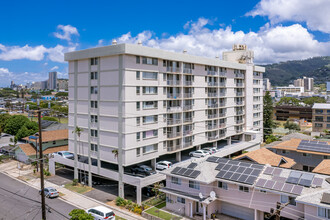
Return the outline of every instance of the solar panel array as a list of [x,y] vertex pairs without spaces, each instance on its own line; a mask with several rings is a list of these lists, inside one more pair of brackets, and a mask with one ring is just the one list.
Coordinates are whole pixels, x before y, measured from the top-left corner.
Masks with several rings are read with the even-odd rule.
[[282,171],[282,169],[278,168],[271,167],[267,167],[263,173],[266,174],[276,176],[280,176],[280,175]]
[[201,172],[200,171],[189,168],[175,167],[171,172],[171,174],[173,174],[187,177],[192,178],[194,179],[198,177],[198,176]]
[[274,190],[292,194],[299,195],[300,195],[303,189],[303,186],[296,185],[287,183],[281,181],[277,181],[264,179],[259,179],[256,184],[256,187],[260,187]]
[[197,163],[193,163],[189,164],[187,168],[194,169],[197,165]]
[[212,157],[214,158],[209,159],[210,157],[208,158],[210,162],[219,163],[215,169],[220,171],[216,176],[216,178],[224,179],[242,183],[252,185],[255,181],[261,172],[264,166],[262,165],[244,162],[222,158]]
[[306,173],[294,171],[291,171],[289,176],[286,181],[288,183],[297,184],[303,186],[309,187],[311,186],[315,175],[311,173]]
[[322,141],[314,141],[302,140],[299,145],[297,149],[300,150],[313,151],[317,152],[330,153],[330,145],[327,144],[329,143]]

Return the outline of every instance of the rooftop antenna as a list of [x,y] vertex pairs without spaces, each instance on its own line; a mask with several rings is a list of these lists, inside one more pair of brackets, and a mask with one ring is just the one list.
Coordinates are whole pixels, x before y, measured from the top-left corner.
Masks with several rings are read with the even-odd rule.
[[140,46],[142,46],[142,41],[140,39],[138,42],[139,47]]
[[115,38],[112,42],[112,45],[117,45],[117,42]]
[[185,50],[184,48],[183,53],[186,54],[187,52],[186,48]]

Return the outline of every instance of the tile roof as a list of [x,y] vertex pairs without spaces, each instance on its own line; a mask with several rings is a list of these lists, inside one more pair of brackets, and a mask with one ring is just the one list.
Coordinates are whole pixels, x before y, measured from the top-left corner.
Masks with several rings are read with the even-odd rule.
[[[68,139],[68,129],[64,129],[62,130],[46,131],[42,131],[42,142],[46,142],[58,140],[63,140]],[[22,139],[28,141],[29,141],[29,137],[26,137]],[[32,142],[35,142],[33,139]],[[39,139],[38,140],[39,142]]]
[[296,164],[296,163],[293,159],[279,155],[265,148],[263,148],[243,154],[233,159],[236,160],[241,160],[245,158],[247,158],[257,163],[262,164],[268,164],[272,166],[277,166],[286,168],[290,168]]
[[317,173],[323,174],[330,175],[330,159],[324,159],[323,161],[314,168],[312,172]]
[[[36,154],[36,151],[34,147],[30,144],[20,144],[19,146],[22,150],[27,156],[31,156]],[[68,149],[68,145],[63,145],[65,146],[60,146],[47,148],[47,149],[43,151],[43,154],[47,154],[54,153],[60,151],[67,151]]]
[[330,109],[330,104],[328,103],[315,103],[312,108],[315,109]]

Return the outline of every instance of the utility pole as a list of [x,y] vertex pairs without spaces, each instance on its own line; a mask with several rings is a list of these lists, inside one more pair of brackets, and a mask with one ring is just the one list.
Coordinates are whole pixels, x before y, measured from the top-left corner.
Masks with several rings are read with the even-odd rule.
[[39,105],[38,106],[38,116],[39,134],[39,155],[40,171],[41,189],[41,193],[42,211],[42,220],[46,220],[46,208],[44,190],[44,171],[43,164],[44,166],[42,143],[41,118],[41,111]]

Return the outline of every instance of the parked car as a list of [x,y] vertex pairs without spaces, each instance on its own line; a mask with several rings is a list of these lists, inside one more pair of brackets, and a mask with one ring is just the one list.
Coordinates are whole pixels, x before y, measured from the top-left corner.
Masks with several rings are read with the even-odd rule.
[[[155,193],[152,186],[146,186],[148,187],[143,187],[142,190],[142,195],[144,195],[148,197],[156,196],[155,195]],[[134,188],[134,193],[136,193],[136,188]]]
[[141,165],[131,168],[131,171],[133,175],[140,174],[147,176],[151,175],[156,173],[156,172],[152,170],[152,168],[146,165]]
[[200,158],[198,157],[204,157],[210,154],[202,150],[197,150],[192,152],[191,153],[190,151],[189,156],[193,157],[191,156],[196,157]]
[[211,155],[217,152],[216,151],[214,148],[205,148],[201,150],[207,151],[210,155]]
[[86,210],[87,213],[92,215],[93,216],[95,220],[115,220],[115,216],[114,212],[110,209],[106,207],[102,206],[96,206],[98,207],[91,208]]
[[[51,187],[46,187],[48,188],[44,188],[44,191],[45,197],[50,198],[54,198],[59,196],[59,194],[57,190],[55,188]],[[39,194],[41,195],[41,190],[39,190]]]
[[156,169],[159,170],[164,170],[172,167],[172,163],[168,161],[160,161],[156,163]]
[[53,154],[56,155],[57,155],[67,159],[72,159],[73,161],[74,157],[74,154],[67,151],[60,151]]
[[[83,175],[80,180],[80,177],[79,179],[80,181],[78,182],[85,184],[83,185],[88,185],[88,176]],[[99,180],[94,177],[92,179],[92,186],[99,185],[103,184],[99,181]]]

